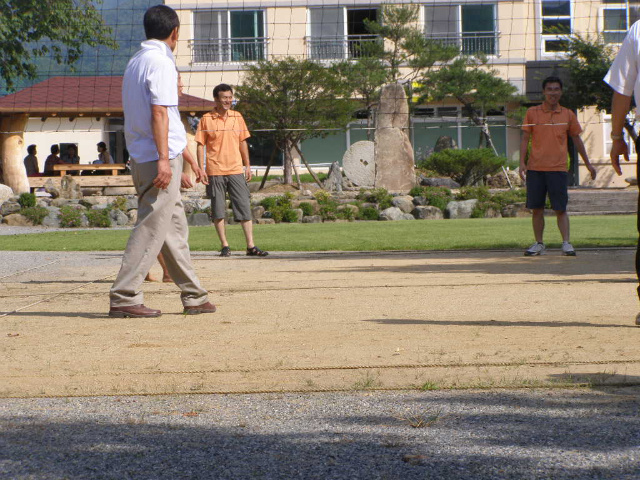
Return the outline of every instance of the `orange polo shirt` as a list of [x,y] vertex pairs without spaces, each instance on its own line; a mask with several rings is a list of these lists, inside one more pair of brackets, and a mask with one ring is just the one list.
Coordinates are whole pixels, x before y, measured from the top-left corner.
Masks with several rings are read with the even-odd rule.
[[531,150],[528,158],[527,169],[537,171],[567,171],[568,154],[567,141],[568,135],[573,136],[580,134],[582,129],[574,112],[559,105],[553,110],[547,110],[544,104],[527,109],[522,130],[531,132]]
[[210,176],[243,174],[243,164],[240,152],[240,143],[250,137],[249,131],[241,114],[233,110],[228,110],[226,115],[222,117],[215,111],[204,114],[198,125],[195,139],[197,143],[206,147],[206,173]]

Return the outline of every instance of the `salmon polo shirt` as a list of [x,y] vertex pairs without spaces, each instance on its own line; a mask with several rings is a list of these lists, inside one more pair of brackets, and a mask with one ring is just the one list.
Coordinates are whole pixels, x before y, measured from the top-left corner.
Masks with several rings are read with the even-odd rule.
[[208,176],[243,174],[243,164],[240,152],[240,143],[250,137],[249,131],[241,114],[233,110],[228,110],[227,115],[223,117],[214,111],[205,114],[199,122],[195,138],[195,142],[206,147],[206,172]]
[[555,110],[547,110],[544,104],[527,109],[522,130],[531,133],[531,149],[527,164],[527,169],[537,171],[567,171],[568,140],[567,135],[574,136],[581,133],[582,129],[574,112],[564,107],[558,105]]

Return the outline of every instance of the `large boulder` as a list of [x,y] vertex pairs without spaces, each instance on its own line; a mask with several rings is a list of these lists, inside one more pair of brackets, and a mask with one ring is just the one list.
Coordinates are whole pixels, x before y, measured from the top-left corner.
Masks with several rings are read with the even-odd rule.
[[380,188],[384,188],[391,191],[399,191],[406,192],[415,186],[416,180],[414,166],[413,149],[408,137],[404,131],[398,128],[388,127],[390,128],[377,128],[375,139],[375,181],[374,186]]
[[211,226],[211,221],[208,214],[204,213],[194,213],[187,216],[187,221],[189,226]]
[[446,177],[427,177],[421,176],[419,182],[421,186],[441,187],[445,187],[451,189],[458,189],[462,186],[450,178]]
[[263,206],[259,205],[257,206],[252,207],[251,212],[252,210],[252,218],[255,220],[262,219],[265,212],[265,208]]
[[443,219],[444,217],[443,212],[439,208],[432,206],[424,206],[420,205],[416,206],[412,212],[412,215],[417,219]]
[[115,225],[122,226],[127,225],[129,221],[129,218],[126,213],[122,212],[123,211],[116,209],[114,209],[109,212],[109,216],[110,216],[112,221]]
[[9,226],[33,226],[32,222],[26,217],[18,213],[13,213],[15,214],[10,214],[6,216],[2,217],[2,223],[3,223]]
[[103,194],[107,196],[118,196],[135,195],[136,191],[135,187],[104,187]]
[[44,187],[45,192],[49,194],[53,199],[57,198],[61,196],[61,192],[60,190],[53,181],[52,179],[48,179],[45,183],[43,189]]
[[322,223],[322,217],[319,215],[311,215],[309,216],[304,216],[302,219],[302,223]]
[[60,209],[56,207],[46,207],[49,213],[43,220],[42,225],[46,227],[51,227],[60,228],[60,221],[59,217]]
[[134,225],[137,221],[137,214],[138,210],[136,209],[132,209],[127,212],[128,221],[127,224],[129,226]]
[[2,184],[0,184],[0,204],[1,204],[13,196],[14,192],[13,191],[9,186]]
[[470,218],[473,211],[475,207],[478,202],[478,199],[468,199],[470,200],[456,201],[452,201],[448,203],[445,212],[445,218],[453,219]]
[[374,185],[375,179],[375,143],[371,141],[360,141],[351,145],[344,155],[342,161],[343,169],[344,173],[350,182],[355,185],[361,187],[370,187]]
[[6,201],[0,205],[0,215],[5,216],[17,213],[21,210],[21,207],[19,203],[15,201]]
[[405,219],[405,213],[397,207],[390,207],[380,212],[380,220],[390,221],[401,220]]
[[382,87],[376,119],[376,129],[394,128],[405,129],[409,128],[409,112],[408,99],[404,88],[401,84],[395,83],[385,85]]
[[502,217],[527,217],[531,216],[531,211],[526,208],[526,203],[516,203],[514,204],[507,205],[501,210]]
[[72,175],[65,175],[61,178],[60,187],[60,196],[64,198],[73,199],[82,199],[83,197],[81,186],[79,184]]
[[413,198],[414,197],[406,195],[407,196],[397,196],[392,198],[392,205],[397,207],[405,213],[411,213],[414,207]]
[[448,136],[440,136],[437,140],[434,149],[435,153],[448,149],[456,149],[457,145],[455,141],[452,137]]

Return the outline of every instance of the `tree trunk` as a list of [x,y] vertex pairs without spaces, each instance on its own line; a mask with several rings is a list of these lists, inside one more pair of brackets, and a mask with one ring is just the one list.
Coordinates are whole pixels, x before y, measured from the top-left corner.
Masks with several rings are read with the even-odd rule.
[[309,173],[310,173],[314,180],[318,185],[318,186],[322,188],[322,186],[321,182],[306,160],[303,154],[297,144],[296,143],[295,147],[301,159],[305,165]]
[[292,183],[292,179],[293,161],[291,153],[291,147],[289,142],[286,142],[284,152],[284,184],[291,185]]
[[263,178],[259,187],[259,190],[263,189],[268,177],[269,172],[275,158],[276,153],[278,149],[277,145],[275,144],[274,144],[265,172]]
[[25,193],[30,191],[30,187],[23,162],[24,141],[23,136],[28,120],[28,114],[19,114],[1,118],[0,125],[0,158],[2,163],[2,167],[4,183],[11,188],[15,194]]

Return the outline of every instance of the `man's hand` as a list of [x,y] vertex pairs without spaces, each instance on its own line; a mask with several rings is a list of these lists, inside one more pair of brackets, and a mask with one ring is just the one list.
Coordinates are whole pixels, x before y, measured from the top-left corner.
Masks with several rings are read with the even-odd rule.
[[252,174],[251,169],[250,167],[245,167],[245,177],[247,182],[250,182],[252,178]]
[[153,181],[153,185],[157,188],[162,189],[166,189],[170,182],[172,177],[172,173],[170,165],[168,160],[158,160],[158,173],[156,177]]
[[595,180],[597,176],[597,172],[595,168],[590,164],[586,166],[591,175],[592,180]]
[[196,167],[192,166],[193,173],[194,171],[196,183],[201,183],[205,185],[208,185],[209,183],[207,174],[205,173],[203,169],[196,165]]
[[622,174],[619,160],[619,156],[622,155],[627,162],[629,162],[629,153],[627,143],[623,139],[613,140],[610,156],[612,165],[618,176]]
[[187,174],[183,173],[181,175],[181,188],[187,189],[188,188],[193,188],[193,184],[190,178]]
[[523,182],[526,181],[526,176],[527,168],[524,162],[520,162],[519,171],[519,175],[521,179]]

